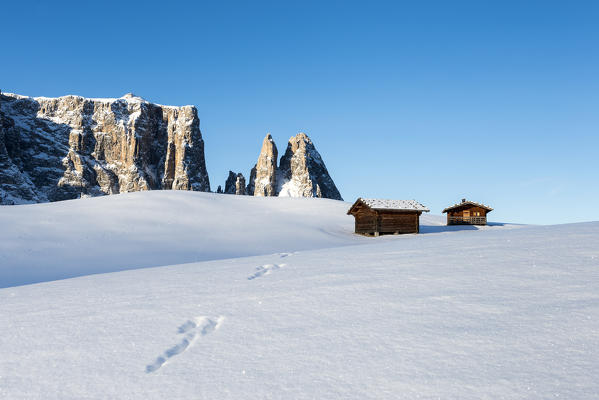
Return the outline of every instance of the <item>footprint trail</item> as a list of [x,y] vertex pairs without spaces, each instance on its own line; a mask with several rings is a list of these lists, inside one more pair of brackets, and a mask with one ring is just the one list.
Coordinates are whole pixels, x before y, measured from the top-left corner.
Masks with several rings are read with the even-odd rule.
[[287,264],[266,264],[256,268],[256,272],[248,277],[249,278],[246,279],[251,280],[270,274],[272,271],[277,270],[284,267]]
[[178,343],[164,351],[162,355],[156,358],[154,362],[146,366],[146,373],[151,373],[156,371],[162,367],[171,358],[184,352],[200,337],[207,335],[220,327],[224,318],[221,316],[215,319],[212,319],[204,316],[200,316],[186,322],[177,328],[177,333],[184,335],[183,339]]

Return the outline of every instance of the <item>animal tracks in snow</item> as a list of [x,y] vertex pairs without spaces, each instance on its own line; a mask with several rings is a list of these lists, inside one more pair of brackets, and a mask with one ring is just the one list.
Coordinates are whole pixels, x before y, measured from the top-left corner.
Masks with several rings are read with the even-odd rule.
[[[151,373],[156,371],[168,362],[171,358],[184,352],[194,344],[200,337],[205,336],[218,329],[225,317],[221,316],[215,319],[204,316],[200,316],[193,319],[188,320],[177,328],[177,334],[183,335],[182,339],[176,344],[165,350],[160,356],[156,358],[154,362],[146,366],[146,373]],[[270,274],[273,271],[285,267],[287,264],[282,263],[280,264],[267,264],[256,267],[256,271],[246,279],[251,280]],[[279,257],[284,258],[293,255],[294,253],[279,253]]]
[[225,318],[221,316],[215,319],[212,319],[204,316],[200,316],[186,322],[177,328],[177,333],[184,335],[182,340],[168,349],[152,363],[146,366],[146,373],[151,373],[156,371],[162,367],[171,358],[184,352],[200,337],[207,335],[219,328]]
[[[177,334],[183,335],[182,339],[176,344],[167,349],[152,363],[146,366],[146,373],[151,373],[156,371],[168,362],[171,358],[184,352],[194,344],[200,337],[208,335],[219,328],[225,318],[221,316],[215,319],[204,316],[200,316],[193,319],[188,320],[177,328]],[[283,263],[279,264],[267,264],[256,267],[256,271],[246,279],[251,280],[270,274],[273,271],[277,270],[286,266],[286,264]],[[296,254],[296,252],[290,253],[278,253],[281,259]]]
[[277,270],[287,265],[285,264],[266,264],[256,268],[256,272],[248,277],[249,278],[246,279],[251,280],[270,274],[272,271]]
[[[218,329],[225,317],[221,316],[215,319],[204,316],[200,316],[186,321],[177,328],[177,334],[182,335],[182,339],[176,344],[165,350],[160,356],[156,358],[154,362],[146,366],[146,373],[152,373],[158,370],[164,365],[173,357],[183,353],[195,343],[200,337],[205,336]],[[256,271],[246,279],[251,280],[270,274],[273,271],[277,270],[286,266],[286,264],[283,263],[279,264],[267,264],[256,267]],[[280,258],[284,258],[292,255],[296,253],[279,253]]]

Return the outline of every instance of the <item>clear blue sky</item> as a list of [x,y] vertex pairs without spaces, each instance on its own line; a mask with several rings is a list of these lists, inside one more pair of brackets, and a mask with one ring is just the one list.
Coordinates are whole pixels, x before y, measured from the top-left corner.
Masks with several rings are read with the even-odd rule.
[[11,1],[1,4],[0,90],[34,96],[56,96],[74,94],[91,97],[118,97],[130,91],[156,103],[176,105],[192,104],[198,107],[212,189],[224,183],[229,169],[249,175],[266,132],[271,132],[282,154],[289,137],[303,130],[313,139],[342,195],[349,201],[362,197],[417,199],[436,213],[465,197],[494,206],[491,220],[527,223],[556,223],[599,220],[599,2],[562,1],[294,2],[126,2],[49,2]]

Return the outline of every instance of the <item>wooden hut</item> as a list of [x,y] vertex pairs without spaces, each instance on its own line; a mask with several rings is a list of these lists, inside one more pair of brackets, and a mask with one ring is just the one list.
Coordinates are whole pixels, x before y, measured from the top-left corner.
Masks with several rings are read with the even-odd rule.
[[392,200],[370,199],[358,198],[346,214],[355,216],[355,233],[367,235],[392,234],[415,233],[419,233],[419,216],[424,212],[429,212],[430,210],[414,200]]
[[463,199],[462,199],[461,203],[448,207],[443,210],[443,213],[447,213],[447,225],[469,224],[470,225],[487,225],[487,214],[493,210],[493,209],[485,205]]

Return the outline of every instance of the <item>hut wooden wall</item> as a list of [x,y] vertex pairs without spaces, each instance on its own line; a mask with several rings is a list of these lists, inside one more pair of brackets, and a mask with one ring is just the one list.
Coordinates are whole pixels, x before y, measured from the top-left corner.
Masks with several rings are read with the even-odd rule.
[[[467,205],[447,212],[447,225],[462,224],[467,224],[486,225],[486,216],[488,212],[486,209],[476,206]],[[464,218],[464,211],[469,211],[469,215],[465,218],[469,218],[472,219],[468,221],[452,220],[452,218]],[[477,211],[480,215],[476,216]]]
[[376,212],[367,208],[362,208],[354,213],[355,221],[355,232],[362,234],[373,234],[377,232],[381,234],[408,233],[419,233],[419,217],[420,213],[415,212],[382,211]]
[[379,233],[419,233],[419,214],[416,212],[380,212],[379,217]]
[[354,214],[355,220],[355,233],[366,234],[371,234],[376,231],[377,221],[377,216],[375,212],[366,208],[362,208]]

